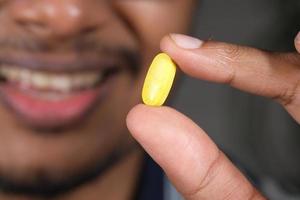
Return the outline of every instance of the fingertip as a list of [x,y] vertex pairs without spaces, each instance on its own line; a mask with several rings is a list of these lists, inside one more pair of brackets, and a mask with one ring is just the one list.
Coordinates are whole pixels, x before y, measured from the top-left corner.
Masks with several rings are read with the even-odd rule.
[[179,113],[175,110],[169,107],[165,106],[156,107],[154,106],[149,106],[142,104],[138,104],[130,110],[127,116],[126,122],[128,129],[134,138],[136,138],[139,142],[143,142],[145,140],[152,137],[154,134],[158,135],[163,132],[169,131],[171,127],[174,127],[177,122],[181,122],[186,121],[184,116]]
[[172,38],[171,34],[169,34],[162,38],[160,45],[161,51],[167,54],[168,54],[181,70],[187,74],[193,76],[194,72],[194,66],[189,64],[190,60],[194,60],[195,56],[197,56],[197,54],[191,53],[191,50],[181,49],[183,48],[178,47]]
[[[227,80],[226,78],[231,75],[232,71],[227,65],[225,66],[220,65],[214,58],[216,53],[211,51],[212,47],[207,46],[217,46],[217,43],[209,42],[205,42],[196,38],[180,34],[169,34],[162,39],[160,45],[162,51],[170,56],[181,70],[186,74],[193,77],[198,78],[205,80],[219,82],[224,82],[224,79]],[[228,73],[226,72],[231,71]]]
[[164,52],[168,54],[172,53],[172,49],[176,48],[176,46],[174,44],[173,40],[171,38],[170,34],[169,34],[165,36],[161,39],[160,46],[160,50],[161,48],[162,52]]
[[173,109],[164,106],[160,107],[148,106],[143,104],[139,104],[135,106],[129,111],[129,112],[126,119],[126,123],[129,130],[134,137],[136,137],[139,135],[146,134],[149,132],[153,131],[153,127],[160,128],[161,126],[155,126],[158,124],[163,122],[165,118],[171,117],[172,116],[171,111]]
[[137,128],[140,123],[140,117],[142,117],[145,109],[143,104],[138,104],[131,109],[127,115],[126,119],[126,123],[128,128],[131,133],[135,133]]

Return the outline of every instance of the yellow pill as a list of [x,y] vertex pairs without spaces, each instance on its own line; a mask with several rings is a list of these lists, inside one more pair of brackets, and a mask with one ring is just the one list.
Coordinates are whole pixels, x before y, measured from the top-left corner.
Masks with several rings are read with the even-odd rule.
[[154,59],[148,71],[145,79],[143,88],[142,93],[142,97],[144,104],[152,106],[162,106],[165,101],[170,91],[173,84],[176,72],[176,65],[168,55],[164,53],[159,53]]

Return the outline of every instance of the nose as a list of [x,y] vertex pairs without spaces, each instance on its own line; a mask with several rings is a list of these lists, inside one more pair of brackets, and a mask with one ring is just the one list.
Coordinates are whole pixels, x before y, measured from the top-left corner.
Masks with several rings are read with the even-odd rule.
[[[50,36],[55,37],[64,38],[96,30],[100,27],[103,22],[105,17],[99,15],[100,10],[96,10],[101,7],[97,5],[96,1],[92,0],[15,0],[11,2],[11,14],[13,18],[17,25],[31,32],[40,36]],[[95,5],[92,5],[92,1]]]

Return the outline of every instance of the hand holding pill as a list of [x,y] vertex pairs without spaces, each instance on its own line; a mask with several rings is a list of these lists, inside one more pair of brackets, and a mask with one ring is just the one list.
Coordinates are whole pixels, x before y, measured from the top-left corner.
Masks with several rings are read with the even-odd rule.
[[[127,116],[127,125],[132,135],[163,169],[178,191],[188,200],[214,199],[265,199],[219,149],[216,145],[202,129],[190,119],[172,108],[162,106],[156,107],[140,104],[133,108]],[[227,84],[238,89],[254,94],[272,98],[281,104],[298,123],[300,123],[300,91],[299,87],[300,77],[300,35],[295,41],[295,45],[298,52],[290,53],[280,53],[272,54],[256,49],[217,42],[203,42],[197,39],[182,35],[173,34],[165,37],[161,43],[161,49],[165,52],[176,62],[183,72],[197,78],[214,82]],[[150,79],[147,75],[146,82],[150,89],[146,88],[143,97],[145,104],[154,105],[161,105],[167,95],[172,82],[170,76],[165,84],[159,79],[164,76],[158,75],[158,84],[150,72]],[[155,84],[159,85],[158,89],[154,89],[153,97],[149,94]],[[154,61],[154,72],[161,72],[160,69],[156,69],[158,61]],[[171,73],[167,70],[166,74]]]

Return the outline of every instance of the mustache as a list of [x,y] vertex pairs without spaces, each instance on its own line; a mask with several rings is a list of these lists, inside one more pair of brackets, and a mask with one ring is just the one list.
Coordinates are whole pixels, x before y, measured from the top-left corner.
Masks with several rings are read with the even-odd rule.
[[79,37],[68,39],[63,40],[41,39],[34,37],[25,35],[25,36],[20,35],[16,36],[11,36],[0,38],[0,47],[3,48],[18,50],[30,52],[47,52],[60,50],[62,49],[66,51],[80,52],[93,51],[101,51],[109,49],[109,45],[105,44],[101,39],[93,37]]
[[[51,54],[70,53],[77,55],[78,59],[78,64],[81,65],[88,64],[83,55],[90,54],[94,54],[114,56],[114,57],[119,58],[127,63],[128,67],[134,74],[138,73],[141,65],[141,57],[140,51],[137,50],[124,45],[113,46],[106,42],[97,38],[88,37],[84,38],[76,38],[65,41],[39,40],[41,39],[27,37],[14,37],[0,38],[0,50],[8,50],[12,52],[39,53]],[[0,57],[2,61],[7,62],[5,57],[2,57],[0,53]]]

